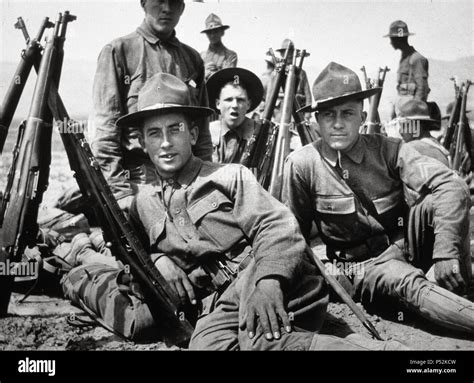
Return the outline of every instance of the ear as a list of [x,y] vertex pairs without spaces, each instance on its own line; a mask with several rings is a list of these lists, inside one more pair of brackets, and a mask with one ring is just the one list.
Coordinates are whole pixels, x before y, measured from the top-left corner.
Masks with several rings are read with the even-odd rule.
[[249,97],[247,100],[247,104],[246,113],[248,112],[251,107],[252,103],[252,101]]
[[361,124],[362,126],[365,122],[367,118],[367,112],[363,111],[361,113],[361,118],[362,122]]
[[183,0],[180,12],[180,17],[183,13],[185,8],[185,4]]
[[220,106],[221,102],[220,104],[220,99],[216,99],[215,102],[216,107],[220,112]]
[[194,146],[196,144],[198,137],[199,133],[199,129],[195,122],[194,121],[190,123],[189,130],[191,136],[191,140],[190,141],[192,146]]

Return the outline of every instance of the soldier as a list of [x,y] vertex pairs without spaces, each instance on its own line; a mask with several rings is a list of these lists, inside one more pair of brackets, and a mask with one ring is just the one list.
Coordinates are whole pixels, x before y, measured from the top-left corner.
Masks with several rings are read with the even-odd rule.
[[[204,64],[198,52],[178,40],[176,36],[175,29],[185,8],[184,0],[141,0],[141,5],[145,13],[145,19],[135,32],[114,40],[103,48],[99,56],[93,90],[94,125],[91,141],[92,149],[107,179],[115,185],[114,191],[123,207],[129,205],[133,191],[132,184],[150,183],[157,178],[152,163],[140,145],[135,127],[131,126],[120,129],[114,124],[119,117],[136,110],[138,94],[146,81],[156,73],[170,73],[185,81],[190,90],[193,105],[208,106],[204,75]],[[207,118],[199,122],[200,133],[197,143],[193,149],[195,155],[205,160],[212,160],[212,147]],[[119,199],[128,196],[126,203]]]
[[259,104],[262,98],[263,92],[263,85],[257,76],[252,72],[242,68],[228,68],[220,71],[211,76],[206,85],[209,96],[209,105],[220,113],[220,119],[211,123],[210,128],[214,150],[213,157],[213,162],[230,163],[239,163],[247,143],[254,133],[256,129],[259,129],[260,123],[253,119],[246,117],[246,114],[254,110]]
[[215,14],[211,13],[205,20],[205,29],[200,33],[205,33],[210,43],[208,49],[200,53],[205,65],[205,76],[206,80],[213,74],[224,68],[236,67],[238,59],[236,52],[230,50],[223,45],[222,38],[225,34],[225,30],[230,27],[227,25],[223,25],[221,19]]
[[[365,304],[377,305],[394,301],[438,324],[451,329],[474,333],[474,304],[454,293],[463,294],[471,278],[471,261],[469,253],[469,217],[470,199],[466,184],[452,171],[438,161],[422,155],[399,139],[377,135],[359,135],[359,129],[366,117],[362,101],[382,89],[378,88],[362,91],[358,76],[350,69],[332,62],[320,74],[313,85],[314,103],[303,109],[315,111],[323,138],[289,155],[285,165],[283,193],[284,201],[294,213],[307,241],[313,219],[325,244],[329,260],[345,263],[345,270],[358,270],[346,279],[354,298]],[[421,195],[408,212],[403,198],[404,184]],[[424,276],[433,265],[435,284]]]
[[394,122],[398,125],[400,134],[405,142],[410,146],[414,148],[422,154],[438,160],[446,166],[451,168],[451,159],[449,153],[430,132],[434,130],[437,131],[441,129],[441,113],[436,103],[430,102],[432,111],[430,114],[430,106],[426,103],[422,101],[413,99],[407,102],[400,107],[400,112],[399,116]]
[[[150,256],[158,269],[185,306],[192,307],[200,313],[191,342],[191,349],[296,349],[347,348],[351,349],[401,347],[391,342],[376,342],[356,335],[341,339],[332,336],[314,334],[322,325],[327,303],[327,288],[315,265],[304,254],[305,242],[290,211],[262,188],[247,168],[236,164],[224,165],[204,162],[192,154],[191,148],[197,141],[198,129],[193,121],[209,114],[211,109],[191,105],[191,96],[185,83],[171,75],[160,73],[149,80],[139,93],[137,111],[122,117],[116,122],[121,129],[131,125],[140,127],[140,141],[153,162],[158,175],[156,183],[141,186],[131,209],[131,217],[140,233],[145,233]],[[160,323],[155,323],[136,283],[120,268],[105,265],[86,263],[70,271],[63,280],[63,289],[66,296],[115,332],[136,340],[156,340]],[[75,249],[76,253],[85,258],[83,249]]]
[[391,23],[388,34],[383,37],[389,37],[393,49],[401,51],[401,57],[397,74],[397,91],[399,96],[396,107],[396,111],[405,102],[413,98],[419,100],[426,102],[430,89],[428,85],[428,68],[429,64],[427,59],[414,49],[414,47],[408,44],[408,37],[414,33],[409,33],[407,24],[400,20]]
[[[306,72],[302,69],[299,77],[299,81],[295,96],[298,104],[299,105],[303,106],[311,103],[312,98],[311,91],[309,83]],[[291,39],[284,39],[282,43],[281,48],[276,50],[280,55],[282,59],[289,45],[293,43]],[[279,111],[275,115],[276,122],[280,123],[280,108],[283,101],[283,93],[281,93],[278,101],[276,111]],[[308,113],[304,117],[309,120],[312,114]],[[290,59],[293,55],[291,50],[289,55]]]

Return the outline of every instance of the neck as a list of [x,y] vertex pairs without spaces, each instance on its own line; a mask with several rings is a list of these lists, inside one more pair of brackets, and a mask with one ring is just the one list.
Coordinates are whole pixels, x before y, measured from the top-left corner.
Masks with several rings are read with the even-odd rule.
[[223,44],[221,40],[217,41],[213,43],[212,41],[209,46],[212,48],[219,48],[223,46]]
[[146,19],[145,20],[147,27],[152,34],[156,36],[159,40],[165,41],[167,40],[173,35],[174,29],[168,32],[160,32],[154,29]]

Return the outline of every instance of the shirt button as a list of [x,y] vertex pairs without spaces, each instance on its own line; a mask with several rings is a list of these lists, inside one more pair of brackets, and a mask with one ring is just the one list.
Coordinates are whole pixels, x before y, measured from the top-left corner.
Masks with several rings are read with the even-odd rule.
[[217,207],[217,203],[215,202],[214,201],[211,205],[212,208],[216,208]]

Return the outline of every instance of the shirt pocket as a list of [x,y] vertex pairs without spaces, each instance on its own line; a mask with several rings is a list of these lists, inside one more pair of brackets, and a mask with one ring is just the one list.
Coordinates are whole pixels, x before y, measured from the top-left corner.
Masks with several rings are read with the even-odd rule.
[[243,238],[243,234],[236,221],[233,214],[234,205],[230,199],[218,190],[215,190],[199,200],[188,208],[188,214],[192,222],[195,226],[202,240],[210,240],[216,247],[216,251],[223,252],[228,250]]
[[131,76],[129,86],[129,90],[127,94],[127,103],[128,113],[136,111],[136,106],[138,98],[139,93],[144,84],[145,80],[141,72],[137,72]]
[[336,196],[318,195],[316,199],[316,211],[321,214],[342,215],[354,214],[356,211],[355,200],[353,196]]
[[375,207],[378,214],[381,215],[393,209],[403,202],[403,194],[398,190],[376,199],[372,201]]
[[191,100],[194,105],[200,105],[200,87],[199,89],[200,84],[198,82],[198,72],[194,72],[188,76],[187,77],[184,81],[187,85],[191,95]]
[[148,236],[150,241],[150,245],[151,247],[155,245],[164,232],[165,227],[165,223],[166,217],[163,216],[155,221],[151,226],[148,231]]

